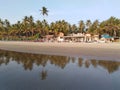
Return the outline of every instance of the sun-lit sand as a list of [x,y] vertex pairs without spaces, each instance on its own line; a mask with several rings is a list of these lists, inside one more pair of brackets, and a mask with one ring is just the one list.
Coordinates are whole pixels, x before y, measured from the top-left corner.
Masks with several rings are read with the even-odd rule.
[[120,60],[120,43],[69,43],[61,42],[63,43],[51,42],[28,42],[12,41],[0,41],[0,49],[12,51],[22,52],[38,54],[42,54],[57,55],[68,56],[83,57],[87,59],[89,58],[94,59],[99,59],[100,61],[100,59],[104,60],[102,59],[111,60]]

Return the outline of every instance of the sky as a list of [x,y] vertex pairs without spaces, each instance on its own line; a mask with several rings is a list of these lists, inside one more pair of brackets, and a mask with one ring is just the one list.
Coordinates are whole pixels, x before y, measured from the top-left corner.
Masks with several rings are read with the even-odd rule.
[[25,16],[29,16],[31,15],[33,16],[35,21],[38,20],[43,20],[43,17],[40,11],[39,10],[44,6],[49,10],[48,14],[49,15],[44,17],[48,22],[49,23],[64,19],[66,21],[72,24],[78,24],[80,20],[83,20],[85,22],[90,19],[92,22],[96,20],[96,19],[100,21],[101,23],[101,21],[109,19],[112,15],[113,16],[117,18],[120,18],[120,0],[1,0],[0,3],[0,17],[2,20],[7,19],[12,23],[16,23],[18,21],[22,21],[22,20]]

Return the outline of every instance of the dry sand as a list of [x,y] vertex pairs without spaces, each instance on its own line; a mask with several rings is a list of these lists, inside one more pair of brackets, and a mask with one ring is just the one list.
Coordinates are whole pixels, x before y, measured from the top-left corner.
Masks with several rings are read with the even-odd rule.
[[40,54],[58,55],[67,56],[81,57],[87,59],[95,59],[104,60],[102,59],[107,60],[119,60],[120,62],[120,43],[65,43],[61,42],[63,43],[51,42],[53,43],[45,42],[28,42],[12,41],[0,41],[0,49],[5,50],[21,52],[29,53]]

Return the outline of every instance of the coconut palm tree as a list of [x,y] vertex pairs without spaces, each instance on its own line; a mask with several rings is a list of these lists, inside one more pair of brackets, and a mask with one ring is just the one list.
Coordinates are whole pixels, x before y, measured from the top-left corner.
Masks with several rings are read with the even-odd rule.
[[114,17],[110,17],[108,20],[101,22],[100,26],[102,34],[103,33],[107,33],[111,36],[112,36],[116,37],[120,35],[119,34],[120,26],[119,28],[120,22],[120,20]]
[[6,19],[5,18],[4,24],[5,36],[8,40],[9,34],[9,30],[11,26],[9,21]]
[[36,23],[35,22],[37,32],[41,35],[42,30],[43,26],[41,21],[39,20],[37,20]]
[[26,40],[29,36],[29,17],[27,16],[25,16],[22,22],[23,35],[27,38],[25,38]]
[[91,26],[92,25],[91,20],[87,20],[86,25],[86,31],[90,31],[89,30]]
[[42,31],[43,36],[44,35],[48,34],[49,30],[49,26],[48,22],[44,19],[42,22],[42,28],[43,26]]
[[99,34],[99,28],[98,30],[99,26],[99,21],[97,20],[96,19],[90,27],[89,26],[88,32],[92,34]]
[[78,33],[77,28],[77,27],[74,23],[71,27],[72,33]]
[[22,26],[23,26],[21,22],[19,20],[17,23],[18,34],[17,32],[18,37],[21,37],[22,35],[23,29],[22,31]]
[[2,20],[0,18],[0,27],[3,27],[3,23],[4,24]]
[[43,16],[46,15],[48,16],[48,12],[47,8],[43,6],[42,9],[43,10],[40,10]]
[[32,33],[32,37],[34,34],[34,26],[35,26],[33,17],[31,15],[28,20],[29,20],[30,32]]
[[79,32],[82,33],[84,32],[85,26],[84,21],[82,19],[79,23]]
[[1,37],[4,31],[4,25],[3,27],[4,23],[0,18],[0,33]]
[[48,12],[47,8],[43,6],[41,10],[40,10],[43,16],[43,20],[42,24],[43,22],[43,27],[42,31],[43,35],[45,35],[45,31],[46,32],[48,27],[46,26],[47,24],[47,22],[44,18],[45,15],[48,16]]

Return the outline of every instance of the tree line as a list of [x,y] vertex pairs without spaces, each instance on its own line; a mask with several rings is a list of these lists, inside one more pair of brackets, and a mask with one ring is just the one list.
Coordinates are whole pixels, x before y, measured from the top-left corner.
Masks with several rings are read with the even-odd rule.
[[[13,24],[11,24],[9,20],[5,19],[5,20],[0,19],[0,40],[34,40],[40,38],[41,38],[46,35],[54,35],[55,37],[57,36],[59,32],[63,32],[65,36],[66,35],[73,33],[89,33],[93,35],[97,34],[100,35],[106,33],[110,35],[111,36],[116,37],[120,37],[120,19],[117,18],[112,16],[108,19],[104,21],[100,22],[98,21],[100,20],[96,20],[92,22],[91,20],[87,20],[87,21],[80,20],[78,25],[74,24],[70,24],[70,23],[64,20],[59,20],[54,22],[48,23],[45,19],[41,20],[39,20],[35,21],[33,17],[34,16],[25,16],[21,21],[17,21],[17,23]],[[44,14],[45,14],[45,12],[41,13]],[[47,13],[46,14],[47,16]]]

